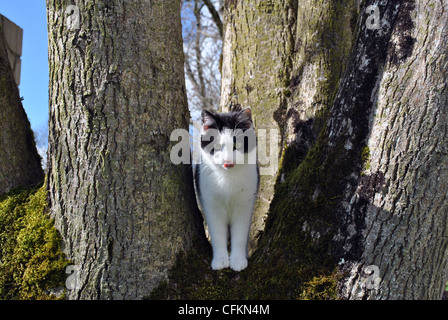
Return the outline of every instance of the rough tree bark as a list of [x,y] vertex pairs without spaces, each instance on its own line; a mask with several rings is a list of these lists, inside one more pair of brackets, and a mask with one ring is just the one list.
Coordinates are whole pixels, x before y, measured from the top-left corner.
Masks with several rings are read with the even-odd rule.
[[19,93],[9,61],[6,49],[6,42],[2,33],[0,31],[0,136],[0,195],[18,187],[29,187],[43,181],[44,177],[44,173],[41,166],[41,159],[37,151],[32,130],[28,119],[23,107]]
[[[447,165],[446,141],[447,129],[446,53],[447,41],[447,6],[439,1],[385,1],[377,6],[380,19],[378,29],[372,29],[369,25],[372,12],[366,9],[375,1],[367,1],[362,8],[358,24],[358,32],[346,71],[340,79],[338,89],[317,141],[298,168],[283,162],[283,182],[278,183],[271,206],[266,235],[260,246],[266,246],[258,259],[268,256],[271,250],[275,256],[279,248],[269,245],[277,237],[287,237],[293,231],[284,222],[294,223],[309,248],[319,248],[325,258],[311,257],[314,264],[319,261],[347,271],[339,282],[341,298],[401,299],[436,299],[441,297],[447,276],[448,236],[446,214],[448,205]],[[379,285],[368,286],[366,280],[373,280],[364,268],[370,265],[377,266]],[[298,140],[284,149],[284,159],[296,158]],[[314,96],[308,91],[304,91],[305,96]],[[299,260],[301,254],[307,256],[305,252],[297,252]]]
[[[226,31],[223,52],[224,59],[222,85],[221,106],[224,111],[251,106],[255,123],[257,129],[272,129],[278,130],[280,134],[277,148],[279,152],[275,155],[269,154],[271,137],[267,136],[266,147],[267,151],[260,153],[273,157],[281,158],[283,149],[295,141],[294,148],[299,148],[296,159],[286,159],[287,166],[292,166],[305,157],[307,151],[316,138],[322,125],[321,120],[328,109],[345,66],[351,47],[358,8],[356,0],[342,1],[324,1],[318,5],[313,1],[251,1],[242,3],[237,1],[226,1],[225,6]],[[256,246],[257,234],[264,229],[264,224],[274,192],[274,186],[279,172],[278,167],[273,170],[273,174],[262,175],[257,203],[253,218],[253,227],[251,231],[251,246],[253,250]],[[275,164],[260,158],[270,166]]]
[[183,66],[184,62],[180,18],[180,1],[148,1],[140,0],[76,1],[76,8],[71,1],[47,0],[50,73],[50,113],[48,167],[48,184],[52,215],[64,241],[65,252],[75,267],[77,282],[68,293],[69,299],[139,299],[146,295],[164,279],[179,253],[189,250],[195,236],[203,234],[200,214],[195,203],[191,167],[187,165],[174,166],[170,160],[170,133],[175,129],[188,129],[189,117],[186,99]]
[[448,107],[447,74],[448,6],[445,2],[433,0],[377,1],[246,1],[226,0],[225,5],[224,50],[221,108],[225,109],[252,106],[257,128],[277,129],[281,132],[279,169],[276,176],[262,182],[261,197],[265,203],[257,208],[257,216],[267,213],[265,228],[246,270],[237,275],[233,273],[213,273],[203,266],[201,279],[187,281],[178,275],[185,274],[185,262],[170,274],[170,284],[153,293],[153,297],[269,298],[416,299],[440,299],[448,274],[448,230],[447,226],[448,158],[447,145]]
[[[224,31],[222,76],[221,93],[221,109],[225,112],[236,110],[246,107],[251,107],[253,112],[253,119],[257,129],[274,129],[279,131],[283,128],[275,121],[275,111],[285,105],[287,97],[283,94],[289,84],[291,59],[291,53],[294,47],[293,36],[297,7],[296,1],[250,1],[243,3],[236,1],[224,1]],[[261,175],[260,187],[253,219],[250,240],[250,246],[251,252],[256,246],[256,238],[260,231],[264,229],[264,222],[274,191],[274,185],[278,168],[273,168],[273,175]],[[264,157],[260,162],[266,162],[266,167],[276,164],[268,162]],[[270,150],[270,138],[266,142],[266,150]]]
[[[368,76],[364,83],[372,76],[368,90],[359,93],[360,101],[352,89],[356,84],[345,78],[335,102],[333,121],[344,115],[347,109],[362,107],[364,111],[364,132],[357,136],[349,133],[353,129],[348,121],[339,121],[339,125],[331,125],[330,139],[345,136],[346,144],[358,140],[365,145],[363,155],[364,161],[361,174],[348,184],[339,212],[345,231],[340,233],[346,257],[345,267],[350,267],[350,276],[343,281],[343,298],[395,299],[440,299],[448,276],[448,182],[448,151],[447,147],[448,123],[448,54],[448,5],[445,1],[407,0],[396,4],[392,0],[380,7],[382,29],[372,31],[362,28],[352,63],[357,62],[347,71],[361,87],[363,82],[356,80],[356,75],[364,73]],[[382,280],[378,290],[370,290],[362,285],[365,280],[362,271],[367,265],[377,265]],[[386,34],[392,32],[385,43],[381,46],[381,34]],[[375,50],[380,57],[375,60]]]

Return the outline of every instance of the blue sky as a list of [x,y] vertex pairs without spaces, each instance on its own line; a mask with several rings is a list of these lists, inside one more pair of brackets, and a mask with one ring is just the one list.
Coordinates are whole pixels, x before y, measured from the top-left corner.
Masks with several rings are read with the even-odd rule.
[[44,0],[0,0],[0,13],[16,24],[24,30],[23,47],[21,61],[22,59],[20,94],[24,99],[23,102],[24,107],[32,126],[33,130],[46,127],[48,120],[48,83],[49,79],[48,64],[48,48],[46,18],[46,9]]
[[[38,134],[43,132],[47,128],[48,120],[48,84],[49,80],[48,61],[48,45],[45,0],[0,0],[0,13],[16,24],[24,30],[23,47],[21,61],[22,59],[20,94],[24,99],[23,105],[30,121],[33,130]],[[184,34],[191,29],[191,22],[187,19],[184,23],[183,28]]]

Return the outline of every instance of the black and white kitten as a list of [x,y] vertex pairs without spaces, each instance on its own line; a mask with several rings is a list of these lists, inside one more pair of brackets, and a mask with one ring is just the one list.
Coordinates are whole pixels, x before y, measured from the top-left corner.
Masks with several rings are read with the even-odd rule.
[[[196,167],[196,189],[209,230],[213,250],[212,269],[217,270],[229,267],[236,271],[240,271],[246,268],[248,264],[248,253],[247,249],[251,219],[259,183],[259,173],[256,158],[256,140],[254,127],[251,116],[251,109],[247,108],[241,111],[215,114],[206,111],[202,111],[201,146],[201,162]],[[230,230],[230,258],[227,245]]]

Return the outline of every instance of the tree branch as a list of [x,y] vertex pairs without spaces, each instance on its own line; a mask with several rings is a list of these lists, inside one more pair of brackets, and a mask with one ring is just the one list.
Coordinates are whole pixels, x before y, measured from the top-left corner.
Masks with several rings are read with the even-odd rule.
[[218,12],[211,1],[212,0],[203,0],[203,2],[207,7],[209,11],[212,16],[212,18],[216,25],[219,31],[221,38],[223,37],[223,25],[222,21]]

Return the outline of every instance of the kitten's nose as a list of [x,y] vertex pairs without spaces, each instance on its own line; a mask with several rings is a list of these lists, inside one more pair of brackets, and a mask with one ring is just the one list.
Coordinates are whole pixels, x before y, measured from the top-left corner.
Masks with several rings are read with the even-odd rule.
[[234,167],[234,163],[225,161],[223,165],[224,167],[225,168],[229,168]]

